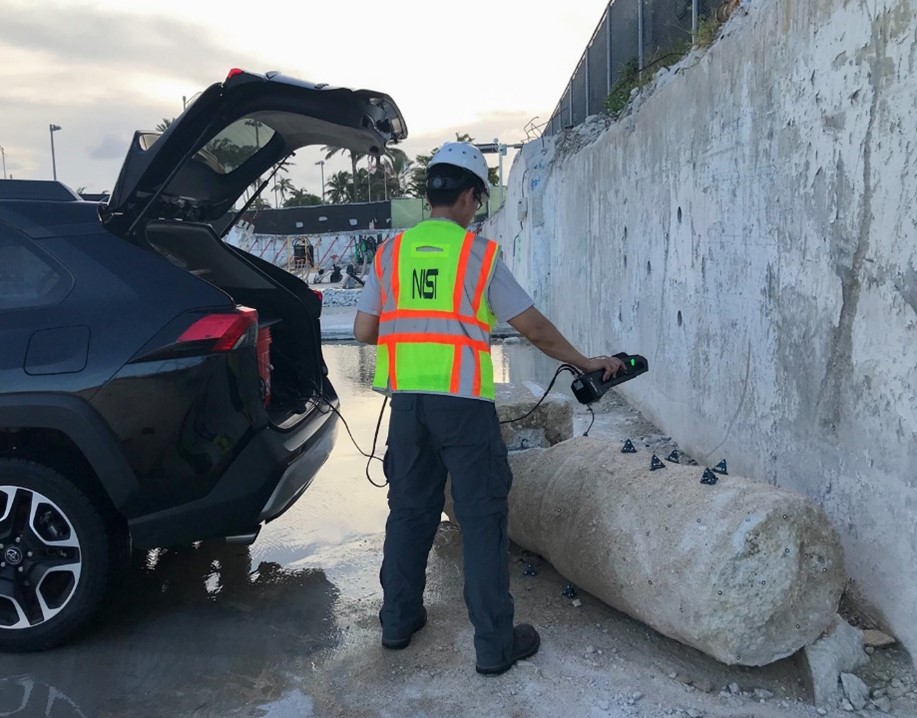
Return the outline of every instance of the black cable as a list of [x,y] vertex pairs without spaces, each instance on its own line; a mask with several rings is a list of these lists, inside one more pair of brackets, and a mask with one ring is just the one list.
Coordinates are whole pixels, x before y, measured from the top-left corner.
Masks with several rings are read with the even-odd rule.
[[587,404],[586,407],[589,411],[591,415],[591,420],[589,425],[583,435],[584,437],[588,437],[589,433],[593,426],[595,421],[595,415],[591,405]]
[[535,412],[551,391],[557,379],[562,372],[567,371],[577,377],[581,375],[581,371],[569,364],[561,364],[556,371],[553,377],[543,395],[530,410],[521,416],[511,419],[504,420],[499,422],[501,424],[515,423],[526,418]]
[[[375,455],[377,444],[385,409],[387,405],[388,397],[384,398],[383,404],[376,424],[371,451],[367,453],[360,446],[353,435],[348,423],[341,412],[327,396],[313,384],[319,398],[340,418],[351,441],[359,453],[367,458],[365,473],[367,479],[375,488],[385,488],[388,484],[388,480],[381,484],[375,482],[370,475],[371,462],[375,459],[381,463],[383,459]],[[568,372],[577,377],[583,373],[571,364],[560,364],[543,394],[532,408],[524,414],[515,418],[499,421],[500,424],[514,423],[522,420],[533,414],[548,396],[561,373]],[[586,405],[591,415],[591,421],[583,436],[587,436],[595,421],[595,415],[591,406]]]
[[383,403],[377,422],[374,434],[372,448],[365,469],[365,475],[367,479],[374,487],[383,488],[388,485],[388,481],[387,476],[384,483],[378,484],[373,481],[370,475],[370,465],[373,457],[381,462],[384,461],[375,455],[375,453],[382,420],[389,396],[385,396]]
[[385,397],[383,403],[376,425],[371,452],[367,453],[359,445],[353,435],[349,425],[343,415],[328,397],[316,387],[316,391],[319,398],[340,418],[351,441],[359,453],[368,459],[365,469],[365,475],[368,481],[376,488],[385,488],[388,484],[387,480],[381,484],[374,482],[370,475],[370,468],[372,459],[383,463],[382,458],[375,455],[378,437],[385,409],[387,405],[388,397]]

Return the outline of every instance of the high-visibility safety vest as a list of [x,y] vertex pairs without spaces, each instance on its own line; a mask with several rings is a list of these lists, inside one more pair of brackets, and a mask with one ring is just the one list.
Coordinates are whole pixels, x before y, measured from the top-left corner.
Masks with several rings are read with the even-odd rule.
[[387,393],[416,392],[494,400],[493,368],[490,351],[490,335],[496,319],[487,302],[486,295],[497,262],[498,244],[474,234],[449,221],[428,220],[384,243],[375,254],[374,266],[382,291],[382,311],[380,316],[374,389]]

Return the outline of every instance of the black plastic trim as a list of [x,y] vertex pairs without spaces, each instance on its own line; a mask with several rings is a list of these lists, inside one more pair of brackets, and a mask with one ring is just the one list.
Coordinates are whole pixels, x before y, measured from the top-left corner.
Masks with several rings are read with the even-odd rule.
[[[262,521],[275,518],[292,505],[328,458],[337,428],[337,417],[329,410],[325,412],[315,412],[294,431],[285,434],[272,428],[266,428],[257,433],[235,459],[213,490],[203,498],[128,521],[135,548],[144,549],[181,545],[204,539],[241,535],[257,531]],[[293,472],[298,474],[302,487],[275,506],[270,507],[269,516],[261,517],[278,485]],[[327,454],[313,450],[323,444],[329,447]]]
[[17,393],[0,395],[0,428],[37,428],[58,430],[70,438],[83,454],[93,469],[116,509],[120,510],[139,489],[137,479],[125,458],[116,437],[102,417],[84,400],[76,396],[63,394]]

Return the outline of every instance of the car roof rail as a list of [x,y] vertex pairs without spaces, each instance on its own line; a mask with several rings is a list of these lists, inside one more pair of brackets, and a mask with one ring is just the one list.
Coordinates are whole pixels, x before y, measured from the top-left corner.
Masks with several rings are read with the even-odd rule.
[[52,180],[33,180],[1,179],[0,184],[0,200],[31,200],[54,201],[80,201],[80,196],[61,182]]

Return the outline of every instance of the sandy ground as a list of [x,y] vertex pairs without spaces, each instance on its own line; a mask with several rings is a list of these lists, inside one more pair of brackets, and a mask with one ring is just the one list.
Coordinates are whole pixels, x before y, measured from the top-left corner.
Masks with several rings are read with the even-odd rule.
[[[351,589],[347,581],[337,583],[342,592],[336,610],[341,620],[340,646],[306,669],[305,689],[311,697],[314,716],[479,716],[536,717],[576,716],[753,717],[850,715],[841,709],[820,713],[811,705],[797,664],[792,658],[764,668],[727,667],[646,627],[581,592],[579,607],[562,595],[567,581],[538,557],[514,548],[512,558],[512,585],[518,621],[532,621],[543,635],[540,653],[498,678],[479,677],[475,672],[472,633],[461,597],[461,538],[458,526],[443,523],[430,558],[427,600],[430,621],[404,652],[388,652],[379,645],[379,627],[375,615],[381,595],[365,578],[377,566],[382,537],[369,538],[327,557],[326,571],[333,578],[338,561],[353,577],[362,576]],[[645,446],[668,452],[675,445],[619,399],[605,403],[591,434],[617,441],[625,435]],[[894,702],[896,716],[917,716],[917,703],[912,692],[917,684],[906,654],[893,648],[876,654],[871,665],[859,672],[873,688],[884,688],[895,677],[912,693]],[[584,429],[589,416],[577,415],[577,429]],[[536,576],[523,575],[527,562],[536,567]],[[861,711],[859,715],[880,715],[874,711]]]

